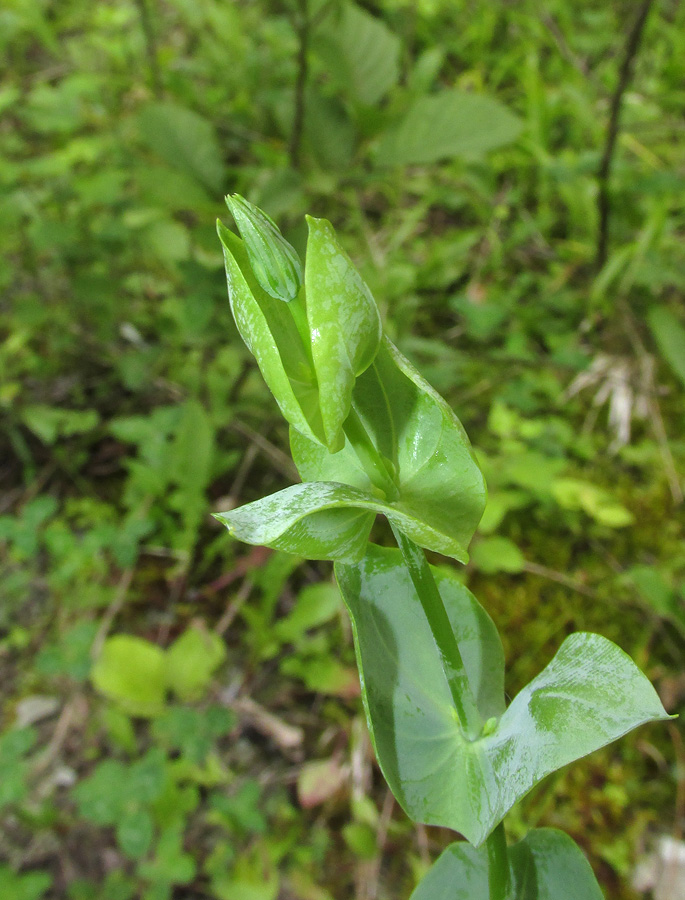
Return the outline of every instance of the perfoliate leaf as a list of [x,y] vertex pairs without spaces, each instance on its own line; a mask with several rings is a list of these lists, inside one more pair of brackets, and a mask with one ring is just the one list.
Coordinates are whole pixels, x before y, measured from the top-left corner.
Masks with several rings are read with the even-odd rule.
[[[512,885],[511,900],[603,900],[603,895],[587,860],[581,850],[568,835],[555,829],[542,828],[530,831],[524,839],[508,848]],[[462,841],[449,846],[441,855],[412,894],[410,900],[472,900],[489,896],[488,881],[488,854],[485,848],[477,849]]]
[[479,155],[514,141],[521,130],[521,121],[496,99],[487,96],[471,94],[458,90],[446,90],[434,95],[422,97],[415,101],[397,125],[388,131],[378,150],[377,161],[380,165],[426,164],[456,156]]
[[319,406],[316,379],[309,349],[303,342],[287,305],[267,294],[256,281],[244,243],[221,223],[217,221],[217,229],[223,247],[231,308],[238,329],[246,345],[255,357],[264,378],[287,421],[296,429],[315,441],[325,442]]
[[326,220],[307,217],[309,232],[305,269],[306,307],[311,339],[313,361],[318,381],[323,426],[329,450],[339,449],[344,441],[341,430],[349,412],[355,379],[371,365],[380,346],[382,329],[379,312],[369,289],[338,241],[332,225]]
[[278,227],[268,215],[238,194],[226,197],[227,205],[237,225],[244,243],[252,270],[258,283],[270,296],[287,302],[293,300],[299,292],[302,280],[301,264],[297,252],[283,237]]
[[462,734],[431,632],[411,582],[397,552],[370,546],[364,559],[357,565],[336,565],[337,577],[352,619],[365,708],[379,763],[398,802],[413,820],[454,829],[479,846],[514,804],[546,775],[594,751],[646,722],[668,718],[651,684],[622,650],[600,635],[580,633],[566,639],[549,665],[503,710],[503,657],[494,627],[472,596],[451,576],[435,570],[438,586],[460,648],[485,727],[480,738],[470,741]]
[[467,546],[476,528],[485,504],[485,483],[461,424],[451,409],[388,339],[384,338],[373,364],[356,380],[352,402],[375,448],[386,461],[396,484],[396,497],[378,500],[378,493],[348,440],[341,452],[331,455],[311,441],[291,431],[291,454],[304,481],[342,482],[368,492],[375,502],[372,508],[386,516],[420,546],[451,556],[463,562],[468,561]]

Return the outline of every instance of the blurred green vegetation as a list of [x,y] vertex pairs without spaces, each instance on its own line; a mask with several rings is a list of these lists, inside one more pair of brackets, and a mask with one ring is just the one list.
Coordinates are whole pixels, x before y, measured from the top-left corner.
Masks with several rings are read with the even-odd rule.
[[[304,242],[304,212],[329,217],[376,295],[390,335],[456,408],[480,454],[491,496],[465,577],[504,635],[511,696],[540,670],[570,630],[598,630],[625,648],[651,677],[671,713],[685,706],[685,548],[681,502],[685,461],[685,124],[685,8],[674,0],[654,4],[624,102],[610,185],[610,242],[607,263],[597,272],[597,173],[633,5],[628,1],[388,0],[381,2],[226,0],[6,0],[0,12],[0,660],[2,687],[0,750],[0,894],[6,898],[288,900],[403,898],[448,836],[434,829],[413,829],[386,793],[365,735],[349,628],[327,568],[232,543],[208,515],[292,483],[285,427],[231,321],[214,220],[223,214],[222,193],[240,191],[275,217],[295,246]],[[630,899],[633,862],[656,835],[685,828],[685,753],[678,723],[645,729],[536,787],[510,818],[512,838],[534,825],[560,826],[582,843],[609,898]]]

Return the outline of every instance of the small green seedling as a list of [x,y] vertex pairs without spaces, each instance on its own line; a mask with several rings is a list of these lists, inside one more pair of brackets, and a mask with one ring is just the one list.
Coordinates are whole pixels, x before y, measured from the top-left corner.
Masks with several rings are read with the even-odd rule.
[[[291,451],[303,482],[217,517],[235,538],[313,559],[332,560],[352,625],[367,722],[379,764],[399,804],[414,821],[451,828],[467,838],[447,848],[413,893],[412,900],[592,900],[603,896],[584,855],[568,836],[554,829],[534,829],[515,845],[508,847],[502,822],[507,813],[540,779],[648,722],[669,718],[651,684],[622,650],[600,635],[579,632],[565,639],[547,667],[506,706],[504,688],[504,657],[499,635],[487,612],[449,570],[429,566],[423,550],[441,553],[462,563],[485,506],[486,485],[463,428],[453,411],[382,332],[379,314],[370,292],[327,221],[308,217],[309,234],[303,280],[298,258],[269,217],[238,196],[227,198],[241,237],[217,223],[225,259],[231,307],[238,328],[290,426]],[[398,548],[385,548],[368,541],[378,513],[388,519]]]

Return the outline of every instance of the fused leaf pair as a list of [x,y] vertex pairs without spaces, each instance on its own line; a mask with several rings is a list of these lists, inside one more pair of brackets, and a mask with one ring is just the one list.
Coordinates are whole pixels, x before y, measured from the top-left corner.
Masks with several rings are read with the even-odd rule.
[[[319,444],[291,428],[291,446],[294,460],[305,483],[296,485],[233,511],[217,515],[235,537],[248,543],[263,544],[309,558],[356,561],[362,558],[375,515],[381,513],[419,545],[465,562],[468,558],[466,548],[480,518],[485,500],[485,485],[460,422],[445,403],[389,341],[385,338],[374,363],[356,382],[353,394],[353,412],[367,446],[359,448],[348,438],[339,453],[331,454]],[[390,488],[386,495],[378,486],[362,462],[365,450],[372,453],[385,467]]]
[[609,743],[645,722],[668,718],[651,684],[624,652],[608,640],[596,634],[576,633],[567,638],[546,668],[505,707],[503,650],[496,628],[482,607],[450,571],[432,570],[460,650],[483,725],[481,736],[470,741],[461,730],[432,634],[399,551],[370,545],[364,559],[357,565],[336,564],[336,575],[351,618],[368,724],[381,770],[399,803],[413,820],[451,828],[479,846],[509,811],[541,778]]
[[379,313],[370,291],[337,240],[333,227],[327,220],[307,217],[309,232],[303,290],[300,258],[267,215],[237,195],[226,199],[241,234],[242,240],[218,222],[217,229],[223,246],[231,306],[238,329],[255,358],[286,419],[297,431],[335,453],[344,445],[343,424],[348,415],[355,379],[371,365],[381,342],[381,325]]

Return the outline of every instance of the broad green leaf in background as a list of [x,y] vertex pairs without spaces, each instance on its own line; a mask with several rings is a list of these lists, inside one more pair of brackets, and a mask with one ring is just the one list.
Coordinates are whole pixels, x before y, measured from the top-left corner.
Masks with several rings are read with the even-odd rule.
[[353,405],[378,452],[387,462],[397,487],[397,498],[378,500],[378,494],[348,441],[340,452],[332,455],[291,430],[291,445],[293,458],[304,481],[342,482],[367,492],[375,510],[385,515],[419,545],[466,562],[468,557],[466,548],[476,528],[485,504],[485,484],[463,428],[452,410],[390,341],[385,338],[371,367],[357,379],[353,394]]
[[501,536],[494,536],[481,540],[472,547],[471,554],[471,563],[483,573],[491,574],[501,571],[512,573],[519,573],[525,569],[525,559],[519,548],[508,538]]
[[131,714],[144,717],[157,715],[163,710],[166,691],[165,655],[163,650],[150,642],[136,636],[124,635],[115,635],[106,640],[91,673],[91,678],[96,689],[109,698],[118,702]]
[[60,408],[43,405],[26,406],[21,412],[21,417],[28,428],[46,444],[50,445],[54,444],[58,437],[67,438],[77,434],[88,433],[98,426],[100,418],[98,412],[94,410],[80,410]]
[[0,865],[0,896],[9,900],[42,900],[52,884],[52,876],[45,872],[32,872],[24,874],[16,874],[8,865]]
[[278,639],[282,642],[297,643],[309,629],[318,627],[336,616],[342,608],[339,592],[334,584],[327,582],[321,582],[305,586],[299,593],[294,607],[287,616],[276,623],[275,628]]
[[685,388],[685,327],[680,320],[665,306],[656,306],[651,308],[648,314],[648,323],[661,354]]
[[668,718],[651,684],[622,650],[598,634],[577,633],[566,639],[547,668],[523,689],[504,712],[503,655],[494,626],[469,592],[452,576],[436,569],[434,573],[461,651],[483,721],[494,717],[478,740],[468,741],[461,732],[430,629],[398,552],[370,546],[361,564],[336,566],[336,574],[351,617],[368,723],[381,768],[400,805],[413,820],[454,829],[479,846],[516,802],[548,774],[614,740],[643,723]]
[[221,190],[224,179],[224,166],[221,147],[217,139],[213,124],[193,110],[168,101],[149,103],[140,110],[137,123],[140,136],[144,143],[170,165],[192,176],[214,194]]
[[151,845],[154,834],[154,826],[149,813],[145,810],[138,808],[127,812],[116,822],[116,831],[118,844],[125,855],[132,859],[138,860],[145,856]]
[[314,38],[314,47],[336,85],[352,99],[364,105],[375,105],[397,82],[400,74],[399,63],[401,46],[399,38],[391,32],[382,21],[352,2],[345,2],[331,15],[327,16]]
[[306,307],[311,339],[313,361],[318,381],[324,431],[329,449],[338,451],[344,445],[342,426],[349,413],[355,379],[371,365],[379,349],[382,333],[380,315],[370,290],[339,243],[332,225],[326,220],[307,216],[309,232],[305,267]]
[[551,488],[552,495],[562,508],[571,510],[581,509],[600,524],[613,528],[625,527],[633,523],[634,518],[631,512],[622,505],[606,490],[583,480],[570,478],[559,478],[554,481]]
[[149,881],[160,882],[170,884],[187,884],[195,877],[197,866],[192,856],[183,850],[183,834],[181,830],[176,828],[166,828],[161,834],[155,850],[154,859],[141,865],[141,875]]
[[332,172],[337,172],[346,168],[350,163],[354,154],[356,138],[355,126],[344,104],[339,98],[325,96],[313,85],[307,89],[305,105],[304,133],[311,152],[321,167]]
[[32,726],[18,729],[12,729],[0,734],[0,771],[3,775],[0,779],[0,809],[8,805],[21,802],[28,793],[29,789],[30,762],[25,758],[36,742],[37,738],[37,732]]
[[303,342],[289,308],[292,304],[286,304],[273,298],[260,287],[251,269],[244,243],[220,222],[216,224],[223,248],[231,307],[237,327],[245,343],[256,359],[263,376],[287,421],[295,428],[315,441],[325,442],[319,406],[319,397],[310,349]]
[[180,419],[175,432],[170,462],[173,478],[179,486],[184,498],[198,498],[204,506],[204,491],[211,477],[211,469],[214,452],[214,431],[209,416],[201,403],[194,399],[189,399],[182,405]]
[[[603,900],[603,896],[588,861],[580,849],[568,835],[556,829],[542,828],[530,831],[524,839],[508,848],[512,879],[512,900]],[[410,900],[472,900],[488,896],[488,857],[486,848],[477,849],[464,842],[457,842],[450,845],[441,855],[412,894]]]
[[226,657],[226,650],[223,640],[213,632],[199,626],[191,626],[172,643],[165,655],[165,666],[166,682],[169,688],[182,700],[199,699],[209,686],[215,671]]
[[264,212],[239,195],[226,196],[226,202],[238,228],[246,250],[252,271],[261,288],[274,298],[288,302],[293,300],[299,292],[302,280],[301,262],[296,251],[283,237],[276,223]]
[[377,162],[382,165],[428,164],[454,156],[477,156],[512,142],[520,134],[521,121],[499,101],[489,96],[472,94],[457,90],[447,90],[431,96],[422,97],[415,101],[401,120],[385,136],[378,150]]

